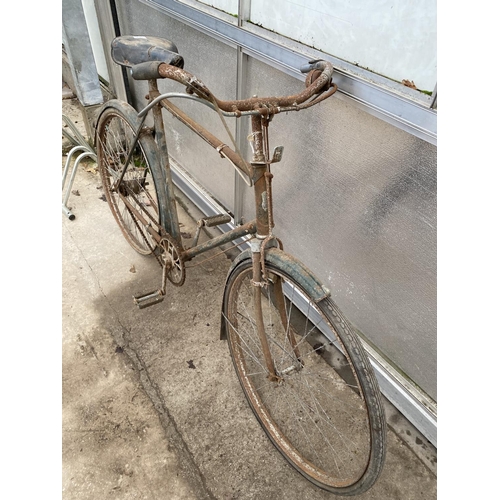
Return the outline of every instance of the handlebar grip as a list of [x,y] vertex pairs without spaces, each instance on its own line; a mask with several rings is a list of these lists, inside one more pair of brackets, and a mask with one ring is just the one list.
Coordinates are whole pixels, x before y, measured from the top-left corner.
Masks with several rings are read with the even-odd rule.
[[131,66],[131,76],[136,80],[146,80],[157,79],[161,78],[159,71],[160,65],[165,63],[159,61],[147,61]]
[[316,69],[323,70],[325,61],[318,59],[320,60],[314,60],[307,62],[309,63],[300,67],[300,71],[303,73],[307,73],[314,69]]

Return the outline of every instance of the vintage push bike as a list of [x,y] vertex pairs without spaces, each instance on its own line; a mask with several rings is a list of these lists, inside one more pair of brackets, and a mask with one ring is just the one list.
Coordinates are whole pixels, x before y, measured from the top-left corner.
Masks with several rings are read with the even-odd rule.
[[[353,329],[330,297],[330,293],[304,264],[283,251],[281,242],[274,234],[271,164],[281,160],[282,148],[278,147],[270,155],[268,129],[272,117],[278,113],[305,110],[331,96],[338,88],[332,81],[333,66],[324,60],[311,61],[300,70],[307,74],[305,90],[295,95],[227,101],[220,100],[196,77],[183,69],[184,61],[173,42],[157,37],[121,36],[112,41],[111,50],[114,62],[130,68],[132,79],[149,81],[149,104],[139,112],[126,102],[115,100],[107,101],[98,113],[95,140],[99,170],[108,204],[127,241],[140,254],[154,256],[162,268],[161,288],[133,298],[140,309],[162,302],[168,282],[179,287],[185,282],[186,263],[204,252],[244,238],[249,246],[234,259],[229,271],[222,300],[221,338],[227,339],[234,367],[249,405],[270,440],[292,466],[315,485],[339,495],[354,495],[364,492],[374,484],[382,471],[386,445],[386,422],[378,384],[367,356]],[[237,170],[254,190],[256,219],[243,224],[235,223],[234,229],[198,244],[199,229],[189,247],[184,244],[179,225],[162,112],[164,108],[209,144]],[[252,159],[245,162],[235,145],[231,148],[173,104],[172,100],[181,98],[196,101],[213,109],[225,123],[224,117],[250,117]],[[184,85],[186,91],[160,94],[157,83],[162,77]],[[197,229],[228,223],[232,219],[229,213],[202,218]],[[145,118],[151,111],[154,127],[145,127]]]

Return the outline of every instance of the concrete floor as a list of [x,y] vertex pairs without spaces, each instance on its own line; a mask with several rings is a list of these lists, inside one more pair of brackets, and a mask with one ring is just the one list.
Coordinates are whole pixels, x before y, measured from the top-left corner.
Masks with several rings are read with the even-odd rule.
[[[160,269],[155,260],[140,256],[127,244],[102,197],[99,179],[92,162],[80,164],[69,203],[76,217],[72,222],[62,215],[63,294],[62,309],[63,333],[62,484],[64,500],[101,499],[221,499],[326,499],[334,496],[311,485],[290,467],[267,439],[247,404],[234,373],[226,343],[219,340],[219,315],[225,276],[231,262],[223,255],[189,270],[185,284],[179,288],[170,286],[164,303],[144,310],[138,310],[131,299],[134,294],[156,288],[161,281]],[[381,477],[374,487],[359,498],[374,500],[430,500],[436,498],[436,478],[394,434],[389,432],[387,463]],[[193,232],[194,222],[184,209],[181,215],[184,232]],[[72,101],[65,100],[62,106],[73,113]],[[186,206],[194,216],[195,208]]]

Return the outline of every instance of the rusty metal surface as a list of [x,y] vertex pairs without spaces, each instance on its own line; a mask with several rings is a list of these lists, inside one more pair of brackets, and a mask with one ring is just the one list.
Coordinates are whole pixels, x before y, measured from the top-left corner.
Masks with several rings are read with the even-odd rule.
[[254,234],[256,230],[256,225],[254,220],[241,226],[239,226],[231,232],[225,233],[220,236],[211,239],[193,248],[185,250],[182,254],[182,258],[186,261],[191,259],[194,257],[211,249],[224,245],[249,234]]
[[272,354],[271,353],[264,323],[262,308],[262,299],[261,286],[263,286],[261,272],[260,253],[252,253],[252,272],[253,278],[252,282],[253,288],[253,304],[255,313],[254,317],[262,351],[263,352],[269,380],[278,380],[278,377],[276,373]]
[[[296,107],[300,109],[300,104],[304,103],[313,96],[323,90],[327,90],[333,72],[333,68],[330,63],[324,62],[325,68],[318,76],[316,70],[312,70],[306,81],[308,85],[305,89],[298,93],[291,95],[276,95],[269,97],[259,97],[257,96],[240,100],[224,100],[220,99],[197,77],[181,68],[166,64],[159,65],[158,72],[162,77],[176,81],[187,87],[187,91],[216,104],[221,110],[229,112],[237,112],[255,110],[262,110],[263,114],[269,115],[279,113],[281,107]],[[335,92],[336,87],[328,94],[330,95]]]

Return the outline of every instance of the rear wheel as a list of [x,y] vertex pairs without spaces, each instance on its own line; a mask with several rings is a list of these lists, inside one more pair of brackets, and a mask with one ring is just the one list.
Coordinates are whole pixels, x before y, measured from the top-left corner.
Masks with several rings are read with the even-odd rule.
[[304,289],[286,272],[270,264],[266,264],[269,280],[260,293],[264,326],[275,374],[270,375],[259,336],[254,302],[251,261],[246,260],[235,267],[228,279],[223,306],[223,311],[230,350],[235,368],[247,399],[258,420],[273,443],[294,468],[319,487],[340,495],[354,495],[364,492],[372,486],[380,474],[384,462],[386,424],[378,386],[368,359],[358,340],[333,302],[326,298],[316,305]]
[[[157,243],[147,229],[148,225],[158,233],[165,218],[164,212],[166,204],[165,186],[158,161],[156,146],[151,136],[144,134],[132,149],[137,123],[137,116],[131,107],[120,104],[110,106],[101,113],[97,127],[96,140],[98,167],[102,182],[104,193],[112,213],[127,240],[136,251],[144,255],[150,254],[156,250]],[[131,158],[122,180],[117,188],[116,185],[122,174],[129,154]]]

